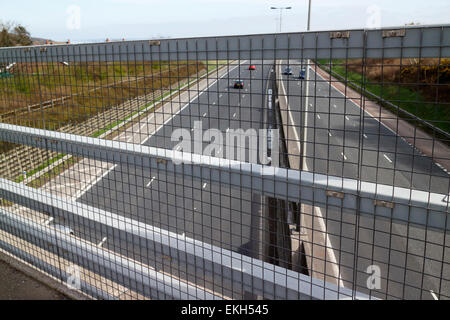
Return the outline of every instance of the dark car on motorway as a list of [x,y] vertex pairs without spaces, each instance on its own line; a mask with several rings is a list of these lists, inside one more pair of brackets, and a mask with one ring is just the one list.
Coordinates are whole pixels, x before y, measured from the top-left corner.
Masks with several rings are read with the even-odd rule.
[[284,70],[283,74],[288,75],[292,75],[292,69],[290,67],[286,67]]
[[244,81],[239,79],[240,80],[235,80],[234,85],[233,87],[236,88],[242,89],[244,86]]
[[302,68],[299,75],[299,79],[305,79],[305,75],[306,69],[304,68]]

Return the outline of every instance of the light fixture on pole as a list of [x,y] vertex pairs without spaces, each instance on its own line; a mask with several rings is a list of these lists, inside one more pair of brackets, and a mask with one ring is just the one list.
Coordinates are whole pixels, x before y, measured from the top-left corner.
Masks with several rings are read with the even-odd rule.
[[270,7],[270,9],[275,10],[280,10],[280,14],[279,21],[280,19],[279,28],[279,32],[283,31],[282,30],[282,11],[284,10],[288,10],[293,8],[291,7]]

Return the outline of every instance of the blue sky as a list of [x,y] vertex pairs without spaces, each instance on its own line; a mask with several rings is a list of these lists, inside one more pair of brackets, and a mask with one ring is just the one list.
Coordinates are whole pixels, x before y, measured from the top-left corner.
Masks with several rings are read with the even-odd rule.
[[[48,0],[30,1],[23,0],[19,2],[3,1],[0,7],[0,21],[13,21],[23,24],[30,30],[33,36],[48,38],[55,40],[90,41],[106,39],[143,39],[159,37],[180,37],[235,34],[265,33],[278,31],[278,11],[270,10],[270,6],[292,6],[292,9],[283,13],[283,31],[302,31],[306,30],[307,0],[180,0]],[[374,15],[381,26],[398,26],[412,21],[424,24],[433,24],[450,23],[450,1],[446,0],[382,0],[378,1],[356,0],[312,0],[311,30],[344,29],[367,27]],[[73,6],[79,9],[79,20],[73,14]],[[72,28],[68,27],[68,21],[72,21]]]

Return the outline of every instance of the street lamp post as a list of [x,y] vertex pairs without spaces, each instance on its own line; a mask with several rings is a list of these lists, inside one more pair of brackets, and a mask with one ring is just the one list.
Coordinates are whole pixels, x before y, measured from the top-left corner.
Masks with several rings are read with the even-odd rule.
[[[301,170],[305,170],[306,164],[306,123],[308,108],[309,83],[310,72],[310,59],[307,59],[306,64],[306,76],[305,83],[306,81],[305,104],[305,112],[303,115],[303,122],[304,132],[303,137],[304,141],[303,146],[301,153],[301,160],[302,158],[300,165]],[[310,27],[311,7],[311,0],[309,0],[308,3],[308,10],[307,27],[307,31],[310,31]]]
[[311,8],[311,0],[309,0],[308,7],[308,11],[307,26],[307,31],[310,31],[310,24]]
[[280,19],[279,26],[279,30],[280,28],[279,32],[281,33],[282,29],[282,11],[284,10],[288,10],[292,8],[293,7],[271,7],[270,9],[276,10],[280,10],[280,14],[279,21]]

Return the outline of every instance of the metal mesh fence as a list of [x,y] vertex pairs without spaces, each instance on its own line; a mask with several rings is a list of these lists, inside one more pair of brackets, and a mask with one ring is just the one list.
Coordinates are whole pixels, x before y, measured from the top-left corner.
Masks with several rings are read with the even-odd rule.
[[361,30],[142,41],[7,48],[0,48],[0,155],[0,248],[8,253],[94,298],[111,299],[448,299],[450,295],[450,256],[448,234],[450,95],[450,29],[447,25],[375,30]]

